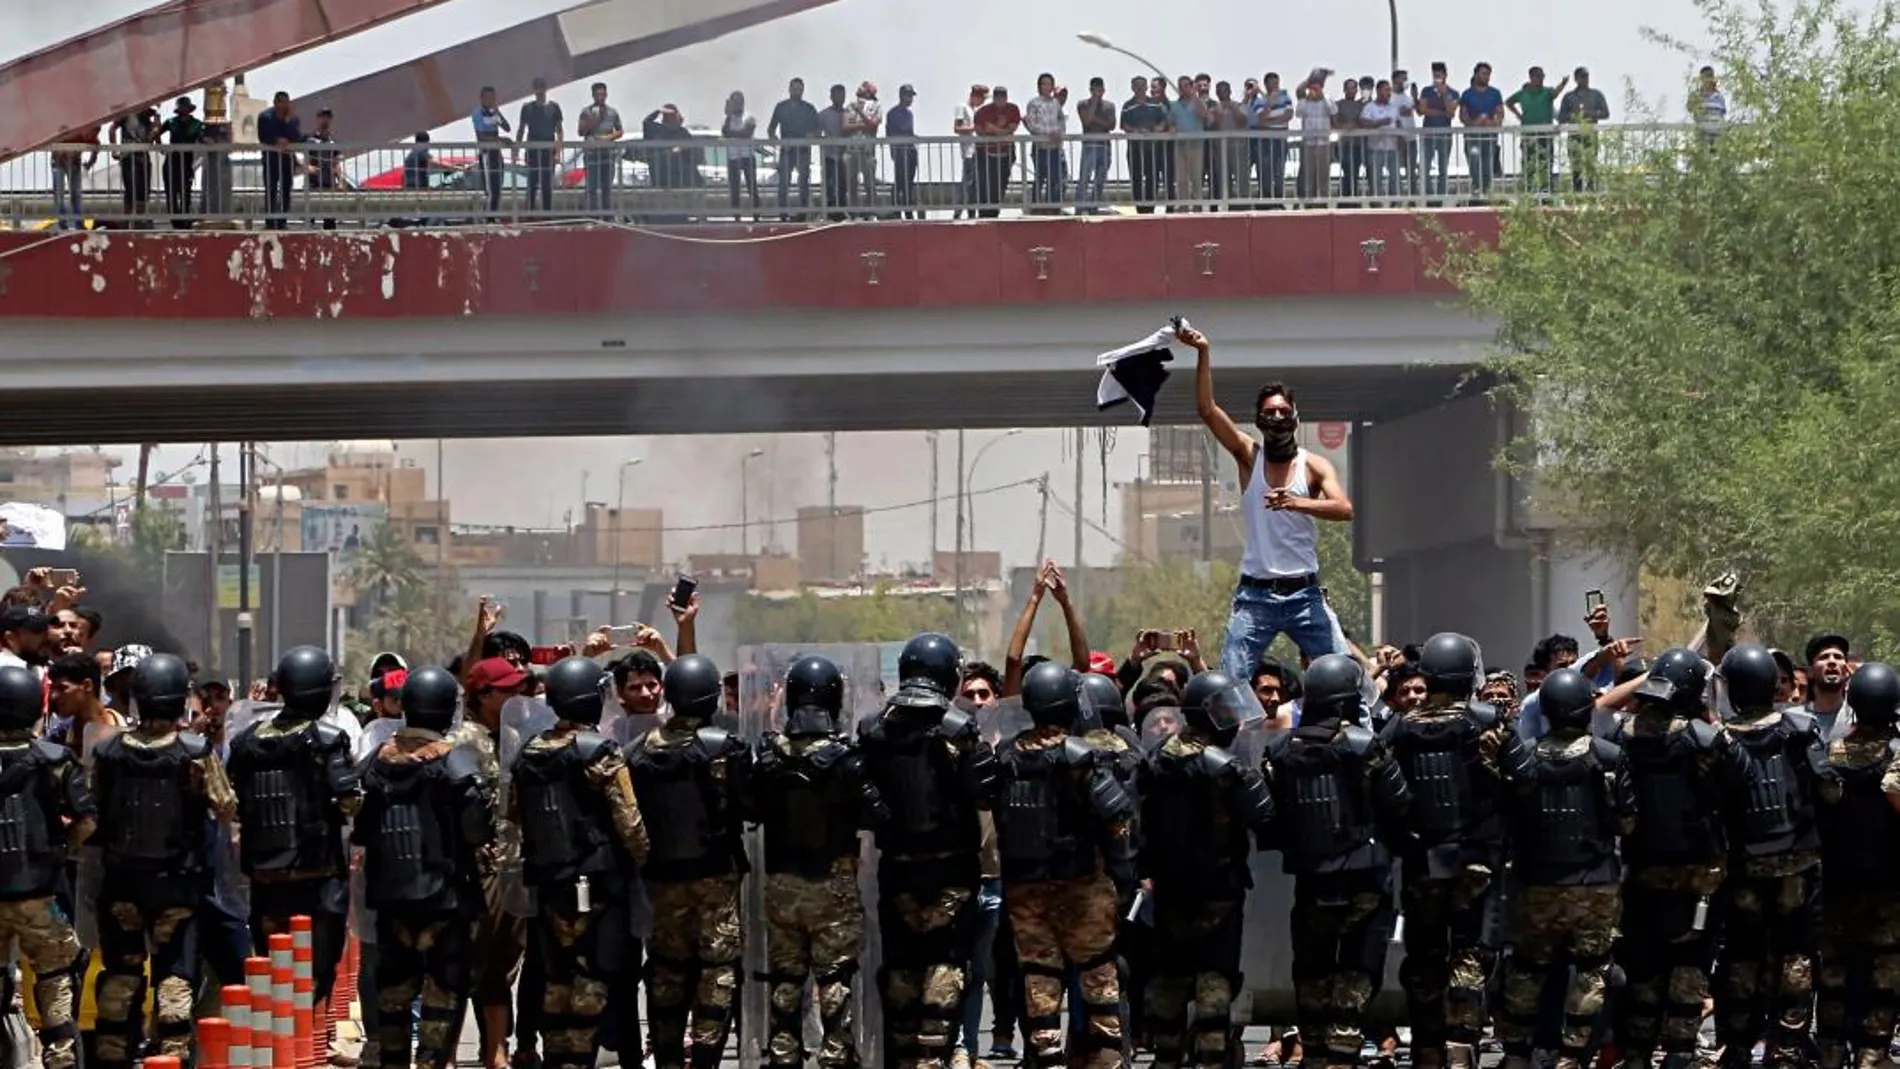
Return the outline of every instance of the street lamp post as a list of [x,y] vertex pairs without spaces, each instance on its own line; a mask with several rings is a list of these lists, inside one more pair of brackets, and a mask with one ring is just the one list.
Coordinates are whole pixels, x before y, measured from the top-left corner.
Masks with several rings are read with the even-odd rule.
[[970,491],[970,486],[978,465],[989,449],[1003,440],[1022,434],[1022,429],[1012,429],[984,444],[976,453],[968,468],[968,472],[963,479],[961,492],[967,497],[966,511],[968,518],[968,544],[973,549],[976,535],[975,528],[974,499]]
[[1084,42],[1109,51],[1115,52],[1136,60],[1151,69],[1166,82],[1172,83],[1173,78],[1152,61],[1130,50],[1115,44],[1102,34],[1091,32],[1079,32],[1076,36]]
[[621,578],[622,550],[622,534],[624,527],[625,478],[627,470],[642,463],[643,458],[631,458],[622,462],[617,469],[617,503],[614,520],[613,559],[613,579],[609,597],[609,623],[614,626],[619,623],[618,614]]
[[1013,429],[985,443],[968,465],[964,465],[964,432],[959,428],[957,440],[957,466],[956,489],[957,498],[955,566],[957,639],[961,643],[965,607],[966,551],[974,546],[973,500],[969,492],[970,477],[988,449],[1004,439],[1021,433],[1021,429]]
[[741,482],[741,521],[740,526],[741,548],[741,557],[749,557],[749,466],[750,462],[763,456],[765,451],[761,448],[754,448],[742,457],[740,466]]

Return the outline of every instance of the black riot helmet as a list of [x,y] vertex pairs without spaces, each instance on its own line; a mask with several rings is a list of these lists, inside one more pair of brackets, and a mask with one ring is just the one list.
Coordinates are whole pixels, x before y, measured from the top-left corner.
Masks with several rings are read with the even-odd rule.
[[569,656],[548,667],[545,683],[545,699],[558,719],[592,727],[600,723],[611,679],[607,671],[593,659],[579,656]]
[[452,727],[460,697],[461,689],[455,677],[445,669],[433,665],[419,667],[408,672],[400,697],[405,724],[410,727],[445,734]]
[[[1636,692],[1636,697],[1658,701],[1674,712],[1693,716],[1702,709],[1709,673],[1707,662],[1693,650],[1677,647],[1665,651],[1650,664],[1648,677]],[[1771,670],[1775,667],[1770,656],[1769,662]]]
[[11,665],[0,668],[0,730],[16,731],[35,729],[44,711],[44,691],[39,677],[27,668]]
[[1568,667],[1555,670],[1546,676],[1538,691],[1538,703],[1546,722],[1553,731],[1569,731],[1584,732],[1590,729],[1597,696],[1595,686],[1579,671]]
[[700,720],[709,720],[720,711],[723,698],[723,680],[720,670],[710,658],[697,654],[689,654],[676,659],[665,668],[662,679],[663,696],[674,716]]
[[177,721],[186,718],[187,702],[191,687],[190,669],[181,658],[170,654],[154,654],[142,659],[132,672],[131,690],[135,710],[141,720]]
[[1720,668],[1730,706],[1737,712],[1744,714],[1766,712],[1774,707],[1779,687],[1779,667],[1768,649],[1758,644],[1742,644],[1731,648],[1723,657]]
[[1229,697],[1236,685],[1234,680],[1223,672],[1210,670],[1195,674],[1183,689],[1181,703],[1182,716],[1187,725],[1223,746],[1231,743],[1243,721],[1242,712]]
[[328,653],[316,647],[304,645],[289,649],[279,661],[274,676],[278,692],[286,710],[293,713],[305,714],[313,718],[327,712],[334,697],[337,675],[333,661]]
[[[1312,660],[1303,676],[1303,695],[1300,708],[1302,723],[1314,723],[1336,719],[1351,723],[1362,721],[1366,706],[1367,677],[1363,665],[1356,659],[1346,654],[1328,654]],[[1446,637],[1459,638],[1463,636],[1437,636],[1433,641]]]
[[1081,673],[1080,692],[1082,714],[1077,727],[1096,728],[1113,728],[1123,726],[1127,721],[1126,705],[1120,687],[1115,680],[1099,672]]
[[961,653],[953,640],[943,634],[927,632],[913,637],[900,651],[897,664],[899,689],[923,689],[938,695],[947,703],[957,696],[961,680]]
[[1891,727],[1900,711],[1900,677],[1890,665],[1875,660],[1865,663],[1853,673],[1848,682],[1845,701],[1853,713],[1857,724]]
[[1081,707],[1080,679],[1072,668],[1053,661],[1043,661],[1032,668],[1023,676],[1020,695],[1024,711],[1037,726],[1072,729],[1080,715]]
[[1474,639],[1460,633],[1447,632],[1434,635],[1420,647],[1418,668],[1430,694],[1467,698],[1477,690],[1482,670],[1480,650]]
[[837,731],[845,695],[845,679],[839,666],[829,658],[817,655],[806,655],[794,662],[787,671],[784,687],[786,717],[784,730],[788,736],[827,735]]

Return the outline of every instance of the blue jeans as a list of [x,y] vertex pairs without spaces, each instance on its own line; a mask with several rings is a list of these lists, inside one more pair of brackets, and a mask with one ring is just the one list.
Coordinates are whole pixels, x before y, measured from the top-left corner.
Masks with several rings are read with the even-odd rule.
[[1429,196],[1443,196],[1447,194],[1453,136],[1449,133],[1428,132],[1421,138],[1424,151],[1423,171],[1425,176],[1424,191]]
[[1248,681],[1259,658],[1280,634],[1287,634],[1306,657],[1314,658],[1337,651],[1335,626],[1328,611],[1319,586],[1315,584],[1299,591],[1284,594],[1257,587],[1242,585],[1236,587],[1222,655],[1222,670],[1238,681]]
[[1086,140],[1082,143],[1080,169],[1076,191],[1076,207],[1099,207],[1103,205],[1104,189],[1110,161],[1110,150],[1107,142]]
[[979,1050],[984,986],[993,981],[994,973],[993,949],[1001,917],[1002,903],[1000,880],[986,878],[981,883],[977,899],[977,932],[964,988],[963,1017],[955,1046],[963,1048],[974,1056]]

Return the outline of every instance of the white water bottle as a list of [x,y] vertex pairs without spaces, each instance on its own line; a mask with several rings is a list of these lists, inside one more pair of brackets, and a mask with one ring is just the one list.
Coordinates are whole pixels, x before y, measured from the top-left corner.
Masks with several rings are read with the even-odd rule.
[[591,891],[589,878],[583,875],[578,878],[575,885],[576,895],[576,904],[577,912],[581,914],[587,914],[591,912]]

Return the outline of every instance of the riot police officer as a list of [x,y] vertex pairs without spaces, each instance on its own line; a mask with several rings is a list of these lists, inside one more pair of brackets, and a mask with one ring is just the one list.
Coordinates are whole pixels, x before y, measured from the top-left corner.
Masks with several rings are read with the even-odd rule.
[[740,834],[752,754],[734,734],[710,723],[723,707],[723,676],[710,658],[690,653],[666,666],[661,688],[672,717],[630,745],[627,760],[652,846],[643,871],[653,909],[648,968],[648,1003],[653,1057],[659,1069],[682,1069],[687,1063],[687,1015],[692,1013],[691,1063],[694,1067],[717,1066],[729,1036],[741,951],[738,900],[741,879],[747,867]]
[[[1846,701],[1856,720],[1852,734],[1828,743],[1829,762],[1842,781],[1839,801],[1823,806],[1820,813],[1824,882],[1817,990],[1816,1031],[1823,1069],[1841,1069],[1852,1046],[1859,1068],[1871,1069],[1885,1064],[1900,1001],[1900,875],[1900,815],[1896,815],[1894,798],[1900,797],[1900,775],[1889,772],[1900,753],[1894,718],[1900,710],[1900,674],[1883,662],[1867,662],[1847,682]],[[1861,986],[1865,1005],[1849,1016],[1850,985]]]
[[[1137,868],[1153,897],[1154,949],[1153,971],[1142,999],[1145,1022],[1159,1066],[1225,1065],[1229,1008],[1240,981],[1240,944],[1246,894],[1253,887],[1249,862],[1256,840],[1267,835],[1274,819],[1274,803],[1257,770],[1230,751],[1242,727],[1261,715],[1258,707],[1241,700],[1234,681],[1221,672],[1204,672],[1191,679],[1183,697],[1182,730],[1156,743],[1137,777],[1143,845]],[[1191,1045],[1187,1033],[1189,1004],[1196,1008],[1197,1026]]]
[[411,671],[401,692],[404,726],[363,764],[364,802],[353,826],[353,841],[364,849],[365,901],[375,911],[378,958],[374,978],[380,1009],[377,1050],[384,1069],[409,1069],[410,1005],[420,997],[420,1014],[415,1026],[415,1065],[420,1069],[442,1069],[453,1064],[453,1042],[472,983],[471,962],[474,926],[483,905],[477,853],[493,839],[492,800],[473,753],[444,738],[453,725],[460,689],[453,675],[438,667],[426,666]]
[[1695,1053],[1713,953],[1709,906],[1725,874],[1722,780],[1730,737],[1706,718],[1704,696],[1709,670],[1700,654],[1678,647],[1658,656],[1633,699],[1635,711],[1609,738],[1624,751],[1636,804],[1635,827],[1623,840],[1624,906],[1616,960],[1627,976],[1617,1013],[1616,1041],[1626,1066],[1646,1069],[1658,1048],[1670,1056]]
[[284,653],[274,673],[282,707],[275,715],[252,724],[229,744],[229,776],[237,795],[240,830],[240,867],[251,883],[250,926],[256,954],[267,953],[269,935],[288,932],[291,916],[312,917],[316,997],[320,1003],[329,993],[344,946],[348,859],[344,850],[343,826],[360,805],[360,786],[347,733],[322,719],[336,696],[337,673],[329,654],[316,647],[298,646]]
[[1514,735],[1505,764],[1506,790],[1512,822],[1508,852],[1515,883],[1507,935],[1513,951],[1505,966],[1496,1020],[1508,1069],[1528,1069],[1544,989],[1554,970],[1569,973],[1556,1069],[1587,1069],[1597,1044],[1596,1024],[1604,1001],[1620,907],[1621,866],[1617,854],[1618,837],[1634,828],[1635,804],[1622,752],[1616,744],[1590,735],[1597,694],[1588,678],[1568,667],[1547,675],[1538,692],[1549,733],[1535,742]]
[[76,1063],[76,983],[72,972],[82,953],[68,913],[58,902],[66,890],[65,868],[68,855],[94,831],[97,811],[78,762],[66,747],[33,737],[45,707],[41,680],[27,667],[0,665],[0,953],[17,943],[19,956],[33,967],[44,1069],[71,1069]]
[[996,761],[970,713],[951,707],[960,683],[961,654],[952,639],[928,632],[910,639],[898,656],[898,690],[858,734],[865,769],[889,810],[877,826],[880,947],[883,958],[879,979],[890,1063],[897,1069],[943,1069],[949,1059],[953,1024],[961,1018],[964,972],[975,944],[974,909],[979,882],[979,806],[987,804],[995,789]]
[[207,814],[227,821],[234,815],[237,801],[217,755],[205,738],[179,729],[192,685],[186,662],[168,653],[144,658],[132,672],[131,691],[138,725],[101,742],[94,750],[90,785],[101,812],[91,845],[102,847],[103,873],[98,907],[101,967],[94,992],[98,1008],[93,1059],[103,1066],[130,1066],[140,1053],[147,966],[155,986],[156,1030],[160,1053],[188,1060],[192,1049],[193,1006],[198,974],[196,919],[198,904],[211,887],[205,831]]
[[548,669],[544,694],[557,719],[553,727],[524,744],[511,769],[510,819],[522,829],[523,880],[536,894],[536,930],[530,944],[542,954],[541,1035],[544,1056],[551,1069],[589,1069],[595,1062],[600,1016],[607,1002],[608,989],[630,950],[631,926],[626,913],[626,888],[635,866],[647,860],[649,839],[625,762],[613,742],[598,732],[610,678],[592,659],[569,656]]
[[1485,990],[1496,956],[1484,936],[1484,920],[1499,868],[1500,837],[1498,757],[1505,734],[1496,708],[1473,698],[1484,676],[1477,643],[1460,633],[1433,635],[1420,649],[1419,670],[1428,691],[1423,705],[1388,720],[1381,739],[1406,778],[1413,804],[1410,826],[1415,838],[1403,858],[1404,959],[1400,972],[1413,1030],[1412,1053],[1420,1069],[1434,1069],[1448,1062],[1455,1069],[1471,1069],[1473,1052],[1485,1024]]
[[1398,766],[1365,723],[1370,689],[1363,666],[1351,656],[1330,653],[1311,662],[1304,677],[1300,725],[1269,743],[1265,770],[1278,817],[1272,841],[1281,851],[1285,871],[1295,877],[1294,905],[1289,920],[1297,1017],[1304,1038],[1324,1041],[1327,1066],[1357,1066],[1363,1039],[1362,1017],[1381,981],[1393,921],[1391,864],[1396,848],[1406,846],[1408,812],[1414,802]]
[[873,821],[883,805],[862,770],[861,758],[839,729],[846,683],[838,666],[827,657],[802,656],[788,668],[784,685],[784,734],[768,733],[758,742],[750,804],[751,818],[763,828],[764,894],[769,1026],[767,1065],[804,1067],[803,998],[808,983],[815,984],[823,1039],[817,1062],[826,1069],[847,1069],[859,1064],[851,1016],[852,984],[864,938],[864,914],[859,892],[859,831]]
[[1127,744],[1105,731],[1102,751],[1073,733],[1082,710],[1081,683],[1074,669],[1046,660],[1029,669],[1022,680],[1021,703],[1033,726],[998,747],[998,803],[994,810],[1004,895],[1024,981],[1024,1028],[1028,1038],[1027,1065],[1055,1067],[1065,1064],[1061,1002],[1067,968],[1076,970],[1087,1019],[1086,1050],[1074,1052],[1088,1069],[1112,1067],[1122,1062],[1121,989],[1114,950],[1121,886],[1133,890],[1132,827],[1136,804],[1115,772],[1114,761]]
[[1726,930],[1716,978],[1717,1032],[1724,1066],[1746,1066],[1754,1043],[1767,1033],[1769,1065],[1805,1060],[1812,998],[1811,968],[1818,933],[1821,872],[1817,808],[1822,801],[1839,796],[1840,785],[1813,717],[1805,712],[1775,710],[1779,671],[1770,651],[1758,645],[1744,644],[1729,649],[1719,670],[1733,714],[1726,727],[1734,740],[1725,797],[1731,858],[1721,893]]

